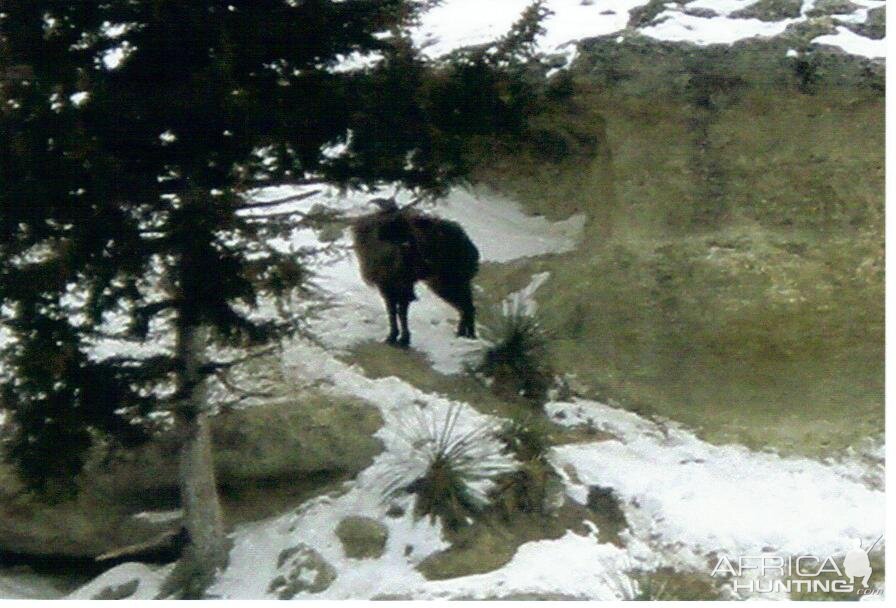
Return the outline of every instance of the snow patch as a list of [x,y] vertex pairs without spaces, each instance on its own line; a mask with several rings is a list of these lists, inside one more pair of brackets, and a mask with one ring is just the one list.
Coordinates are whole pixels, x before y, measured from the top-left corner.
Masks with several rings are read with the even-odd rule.
[[[634,31],[659,40],[694,43],[698,45],[730,44],[749,38],[778,36],[790,25],[807,21],[815,0],[804,0],[800,17],[771,21],[730,17],[731,13],[755,4],[756,0],[696,0],[687,4],[671,2],[666,3],[663,11],[652,20]],[[429,58],[436,59],[461,48],[487,44],[495,41],[505,34],[529,4],[529,0],[506,0],[487,2],[476,0],[446,0],[423,16],[420,23],[412,31],[413,42]],[[548,55],[564,55],[566,68],[576,56],[577,44],[579,40],[629,32],[628,24],[631,9],[647,5],[647,0],[606,0],[591,2],[576,0],[547,0],[544,6],[553,12],[542,22],[546,32],[536,39],[537,50]],[[847,53],[872,58],[884,58],[885,40],[872,40],[851,32],[824,43],[840,47]],[[837,19],[854,23],[864,22],[870,9],[886,5],[882,0],[856,0],[857,9],[848,14],[836,15]],[[715,16],[702,17],[686,13],[685,9],[710,9]],[[616,42],[624,41],[624,36],[619,35]]]
[[886,53],[887,43],[886,38],[877,40],[858,35],[847,28],[843,26],[837,26],[837,34],[831,34],[823,35],[813,39],[811,42],[817,44],[834,46],[839,48],[848,54],[854,55],[858,55],[870,58],[886,58]]
[[[684,13],[676,8],[667,10],[658,15],[653,24],[641,29],[641,34],[661,40],[677,42],[688,42],[702,46],[713,44],[732,44],[740,40],[757,37],[770,37],[782,34],[787,27],[801,19],[789,19],[773,22],[756,19],[730,19],[726,16],[702,17]],[[718,11],[713,2],[712,9]],[[688,5],[696,7],[697,2]]]
[[[426,13],[412,33],[415,44],[429,58],[438,58],[460,48],[490,43],[504,35],[530,4],[530,0],[508,0],[485,2],[478,0],[448,0]],[[544,20],[545,34],[537,39],[537,50],[548,54],[568,52],[567,45],[581,39],[609,34],[626,28],[630,9],[646,4],[646,0],[619,0],[584,3],[580,0],[547,0],[543,5],[553,13]]]
[[880,534],[884,525],[884,493],[844,473],[844,467],[801,458],[783,458],[775,454],[752,451],[741,445],[710,445],[674,422],[654,422],[594,401],[577,400],[571,403],[557,402],[547,405],[547,412],[560,423],[572,426],[588,422],[615,435],[617,439],[595,443],[558,446],[553,449],[551,459],[558,468],[575,471],[576,481],[569,481],[571,495],[579,500],[590,485],[612,488],[620,498],[634,536],[681,561],[703,568],[710,553],[741,555],[774,552],[823,556],[845,552],[855,537],[870,545]]
[[0,569],[0,600],[33,599],[58,599],[64,594],[56,589],[52,579],[23,570],[11,569]]
[[134,580],[138,581],[138,585],[134,593],[128,596],[127,600],[147,600],[156,599],[166,578],[174,566],[155,567],[140,563],[124,563],[109,570],[87,584],[68,595],[65,599],[91,600],[108,588],[114,588],[129,584]]

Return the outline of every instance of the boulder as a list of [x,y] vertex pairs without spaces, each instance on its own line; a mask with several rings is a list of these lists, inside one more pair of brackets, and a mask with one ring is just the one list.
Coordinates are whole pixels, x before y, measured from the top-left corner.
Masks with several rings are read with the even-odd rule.
[[848,0],[816,0],[814,7],[807,12],[808,16],[813,17],[838,14],[852,14],[861,7]]
[[293,547],[282,551],[278,557],[277,566],[283,573],[272,580],[268,589],[269,593],[276,594],[279,599],[288,600],[300,593],[318,593],[328,588],[337,576],[336,570],[315,550],[301,542]]
[[744,8],[733,12],[729,16],[736,18],[754,18],[765,21],[780,21],[787,18],[795,18],[801,15],[802,0],[759,0],[759,1]]
[[131,579],[130,581],[117,585],[112,585],[105,587],[91,598],[95,600],[121,600],[131,597],[138,589],[140,582],[138,579]]
[[869,10],[865,21],[859,24],[849,23],[844,23],[843,25],[857,34],[878,40],[884,38],[886,34],[886,7],[883,6]]
[[388,530],[385,525],[371,518],[356,516],[351,516],[343,519],[338,525],[335,531],[343,545],[344,551],[347,557],[356,559],[377,558],[383,554],[388,536]]
[[[222,413],[212,419],[216,471],[230,511],[238,519],[256,514],[260,495],[269,489],[302,486],[302,498],[315,494],[315,488],[329,487],[334,479],[347,479],[369,465],[383,447],[374,434],[382,424],[378,409],[361,401],[311,391],[290,401],[259,405]],[[177,526],[175,522],[133,516],[139,512],[178,508],[177,455],[175,442],[165,438],[138,448],[116,452],[110,460],[99,449],[77,482],[80,490],[75,497],[43,497],[25,492],[8,465],[0,464],[0,550],[27,556],[95,557],[119,548],[146,543]]]

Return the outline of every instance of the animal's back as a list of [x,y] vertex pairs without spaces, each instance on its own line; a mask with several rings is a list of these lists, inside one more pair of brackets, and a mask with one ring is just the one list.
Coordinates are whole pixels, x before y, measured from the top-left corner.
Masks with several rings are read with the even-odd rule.
[[424,279],[430,276],[436,276],[452,282],[463,283],[473,278],[479,270],[479,251],[460,225],[455,222],[422,214],[415,214],[409,218],[415,240],[426,269],[426,276],[418,277]]

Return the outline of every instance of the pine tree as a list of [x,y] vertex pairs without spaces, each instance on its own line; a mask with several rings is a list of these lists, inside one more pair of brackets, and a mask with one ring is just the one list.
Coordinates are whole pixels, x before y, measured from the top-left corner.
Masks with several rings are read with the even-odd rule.
[[[102,3],[43,0],[5,0],[0,5],[0,329],[9,334],[0,359],[0,406],[12,415],[5,453],[32,489],[57,497],[71,486],[97,436],[110,437],[127,446],[151,435],[150,412],[170,412],[181,441],[181,497],[190,544],[182,564],[193,576],[183,595],[200,595],[228,555],[214,475],[208,425],[207,378],[234,362],[214,359],[215,345],[249,349],[274,342],[294,325],[286,318],[265,318],[257,312],[258,301],[303,287],[304,266],[266,244],[287,223],[250,220],[240,211],[261,206],[246,195],[254,188],[279,183],[331,183],[353,189],[390,182],[435,195],[468,172],[468,147],[478,139],[511,139],[525,134],[525,116],[539,105],[540,92],[522,77],[519,57],[531,59],[532,17],[523,35],[508,35],[492,54],[482,50],[452,63],[437,65],[422,59],[407,40],[406,27],[432,0],[191,0],[108,0]],[[97,355],[95,345],[111,338],[126,346],[107,356]],[[374,58],[366,69],[343,70],[345,57]],[[336,158],[321,151],[338,144],[344,149]]]

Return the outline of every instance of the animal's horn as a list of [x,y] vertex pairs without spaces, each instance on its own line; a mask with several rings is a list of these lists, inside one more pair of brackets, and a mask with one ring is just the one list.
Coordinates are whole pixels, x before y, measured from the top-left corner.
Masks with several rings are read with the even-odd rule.
[[374,198],[369,201],[370,203],[375,205],[383,211],[394,211],[398,210],[398,206],[394,198]]
[[406,209],[411,208],[419,204],[425,200],[425,196],[418,196],[410,202],[403,207],[403,209]]

